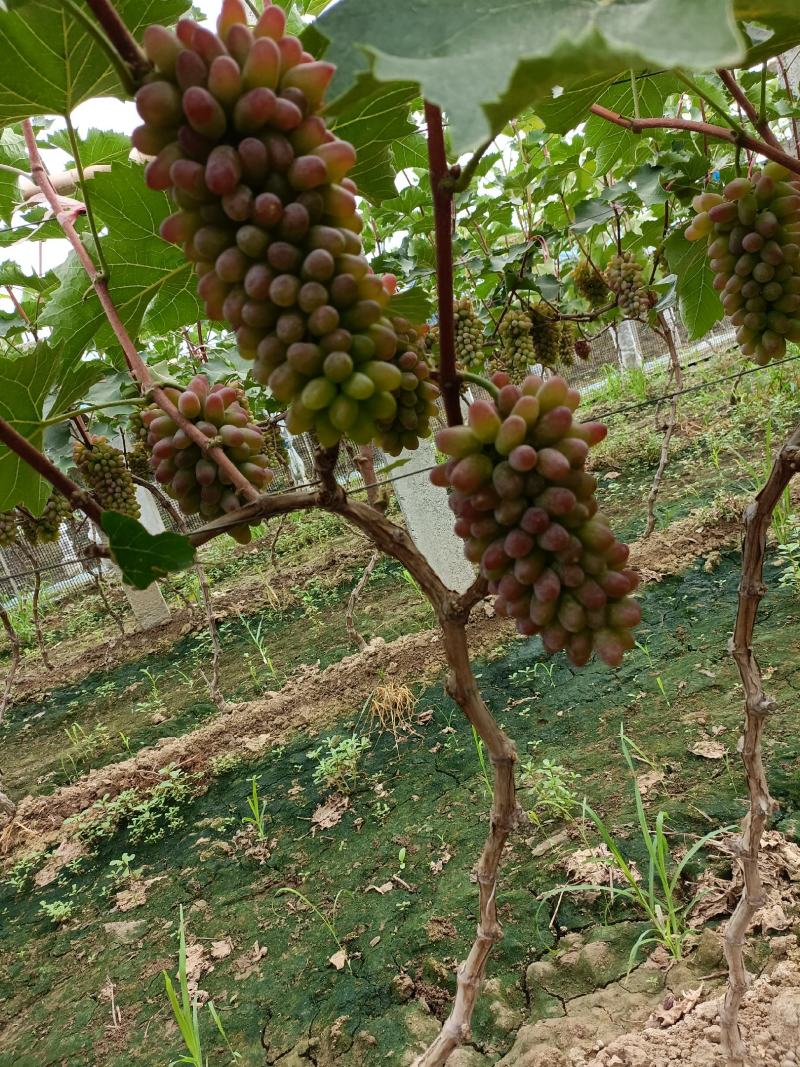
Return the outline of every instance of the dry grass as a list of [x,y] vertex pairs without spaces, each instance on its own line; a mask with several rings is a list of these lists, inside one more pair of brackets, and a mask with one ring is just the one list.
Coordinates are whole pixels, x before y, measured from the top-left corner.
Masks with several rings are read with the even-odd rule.
[[373,728],[390,733],[396,743],[402,734],[407,735],[414,732],[413,717],[417,704],[417,700],[410,688],[406,684],[399,685],[390,681],[375,687],[370,698],[370,733]]

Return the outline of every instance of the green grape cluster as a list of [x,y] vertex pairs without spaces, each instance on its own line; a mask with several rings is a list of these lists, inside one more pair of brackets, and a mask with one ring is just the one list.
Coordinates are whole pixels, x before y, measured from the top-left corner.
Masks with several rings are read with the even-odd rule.
[[398,341],[385,312],[396,280],[374,276],[361,247],[363,221],[356,208],[356,185],[347,175],[356,162],[355,149],[329,131],[321,114],[325,92],[335,67],[312,58],[297,37],[284,34],[286,17],[281,7],[269,3],[251,28],[242,0],[225,0],[215,33],[187,18],[178,22],[175,35],[160,25],[146,29],[143,47],[158,70],[135,96],[142,124],[132,136],[138,150],[155,156],[145,170],[149,187],[169,191],[180,210],[165,220],[160,231],[166,240],[182,245],[198,276],[198,292],[211,319],[226,320],[235,330],[240,354],[253,362],[253,377],[289,408],[284,422],[291,434],[314,430],[323,446],[333,446],[345,433],[361,444],[375,437],[377,423],[394,417],[401,373],[392,364]]
[[137,520],[140,515],[140,507],[136,497],[135,485],[126,464],[122,451],[112,446],[106,438],[101,436],[92,436],[91,447],[76,441],[73,446],[73,457],[85,483],[103,510],[113,510]]
[[591,353],[591,345],[589,341],[583,337],[578,337],[574,343],[574,352],[577,357],[583,361],[589,360]]
[[464,298],[454,301],[455,339],[455,353],[457,362],[469,371],[477,371],[482,369],[484,363],[483,340],[483,327],[469,299]]
[[650,308],[648,293],[644,281],[641,265],[630,251],[625,251],[610,260],[605,272],[605,281],[608,287],[616,296],[618,307],[626,318],[642,318]]
[[556,366],[561,356],[561,326],[556,310],[545,302],[540,302],[530,308],[531,334],[535,357],[531,362],[537,362],[548,369]]
[[429,420],[437,414],[436,398],[440,395],[437,387],[430,380],[430,368],[414,346],[410,343],[404,351],[400,351],[393,362],[401,374],[400,385],[396,395],[397,401],[396,409],[393,415],[378,421],[378,441],[382,449],[389,455],[397,455],[404,449],[414,450],[418,447],[419,439],[429,437],[432,431]]
[[572,272],[572,279],[576,291],[590,306],[595,307],[602,305],[607,300],[609,288],[603,277],[588,260],[584,259],[577,263]]
[[269,466],[273,470],[278,467],[285,467],[289,464],[288,450],[278,425],[271,423],[261,430],[264,439],[263,452],[267,458]]
[[559,352],[558,361],[561,365],[568,366],[574,362],[575,348],[575,327],[573,322],[565,320],[561,320],[559,327]]
[[72,507],[66,497],[54,489],[48,499],[43,513],[36,518],[24,513],[20,514],[20,525],[27,540],[32,544],[54,543],[59,540],[60,527],[72,514]]
[[439,360],[439,329],[438,325],[433,325],[425,328],[422,337],[422,346],[425,357],[431,367],[437,367]]
[[0,547],[6,548],[11,546],[16,543],[18,531],[18,523],[16,514],[12,511],[7,512],[0,512]]
[[714,273],[714,286],[721,294],[723,307],[736,328],[736,339],[743,353],[762,366],[785,354],[787,341],[800,341],[800,180],[779,164],[770,162],[749,177],[736,178],[725,186],[724,194],[704,193],[694,198],[693,205],[697,213],[685,232],[688,241],[707,237],[711,269]]
[[150,466],[150,457],[146,442],[146,436],[147,432],[145,429],[145,438],[136,440],[131,448],[128,449],[126,458],[128,469],[132,475],[145,480],[149,480],[152,473]]
[[560,377],[527,376],[521,387],[510,384],[507,375],[498,374],[492,379],[499,390],[498,401],[478,400],[469,405],[468,425],[447,428],[436,435],[437,447],[451,458],[431,472],[433,484],[449,488],[449,505],[456,515],[455,531],[465,542],[465,554],[488,580],[498,614],[514,618],[521,635],[539,634],[548,653],[564,648],[573,664],[584,665],[594,652],[609,665],[618,666],[625,651],[635,646],[630,630],[640,622],[640,605],[629,596],[639,582],[634,572],[625,568],[629,548],[615,539],[595,500],[596,479],[584,469],[589,449],[605,437],[606,427],[598,422],[576,423],[572,417],[581,397]]
[[[226,476],[177,423],[157,406],[153,404],[142,412],[142,421],[148,431],[147,444],[150,454],[150,463],[156,479],[176,501],[184,514],[199,514],[210,520],[241,507],[245,502]],[[239,388],[222,383],[211,385],[206,375],[197,375],[183,391],[171,387],[164,390],[183,416],[197,427],[210,442],[221,448],[246,479],[259,491],[266,488],[273,476],[264,450],[264,437],[252,420]],[[228,531],[239,543],[247,543],[251,538],[250,528],[245,525]]]
[[532,335],[532,319],[526,311],[516,308],[508,308],[501,322],[499,331],[501,343],[501,351],[499,361],[506,372],[520,377],[525,375],[536,360]]

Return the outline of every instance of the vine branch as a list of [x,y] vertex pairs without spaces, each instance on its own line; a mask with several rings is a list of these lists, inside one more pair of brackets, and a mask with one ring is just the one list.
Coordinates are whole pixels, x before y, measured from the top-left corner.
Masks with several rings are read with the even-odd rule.
[[141,84],[142,80],[152,69],[150,62],[114,7],[110,0],[85,0],[105,32],[106,36],[128,68],[135,84]]
[[731,70],[719,69],[717,73],[728,91],[765,142],[774,148],[780,149],[780,143],[767,122],[765,115],[761,115],[751,102],[742,88],[737,82]]

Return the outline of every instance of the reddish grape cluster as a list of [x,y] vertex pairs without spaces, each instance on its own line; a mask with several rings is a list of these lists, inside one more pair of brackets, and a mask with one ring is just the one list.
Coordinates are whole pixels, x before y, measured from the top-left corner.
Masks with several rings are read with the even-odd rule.
[[418,446],[420,438],[428,438],[431,434],[430,419],[437,414],[436,400],[440,391],[430,379],[430,368],[419,351],[420,345],[416,333],[405,320],[394,319],[393,323],[402,343],[393,362],[401,373],[400,383],[396,394],[396,406],[394,414],[377,420],[379,442],[382,449],[390,455],[397,455],[404,449],[415,450]]
[[723,195],[707,192],[694,197],[693,204],[697,214],[684,233],[688,241],[707,237],[715,288],[721,292],[723,308],[737,328],[736,337],[743,354],[762,365],[785,354],[787,341],[800,342],[800,180],[779,164],[770,162],[749,177],[736,178],[725,186]]
[[433,484],[450,488],[449,503],[457,517],[455,532],[465,540],[465,556],[478,565],[496,596],[496,611],[515,619],[518,631],[524,635],[540,634],[546,650],[551,653],[563,648],[574,665],[586,664],[594,651],[609,665],[618,666],[625,651],[635,645],[630,630],[640,622],[640,605],[629,596],[639,582],[633,570],[625,569],[629,548],[616,540],[595,502],[596,479],[584,470],[589,448],[603,439],[607,428],[599,423],[575,423],[572,415],[581,398],[561,377],[528,376],[520,387],[510,384],[506,375],[496,374],[493,380],[499,391],[498,401],[478,400],[469,406],[468,425],[449,427],[436,435],[437,446],[452,458],[432,471]]
[[376,420],[394,417],[399,374],[386,367],[397,351],[397,339],[385,313],[393,281],[374,276],[363,254],[355,183],[346,176],[357,160],[353,146],[331,134],[319,112],[334,66],[314,60],[296,37],[285,35],[285,13],[271,2],[251,28],[242,0],[224,0],[217,34],[186,18],[177,24],[177,35],[158,25],[146,29],[144,48],[158,70],[138,92],[135,100],[144,124],[133,133],[133,144],[142,152],[156,157],[145,170],[149,187],[170,191],[180,210],[162,223],[162,237],[183,246],[199,277],[198,290],[210,319],[226,319],[235,330],[241,355],[254,361],[253,376],[290,408],[285,423],[292,433],[315,429],[323,445],[334,445],[345,432],[362,443],[374,437]]
[[[245,502],[218,466],[189,436],[177,423],[155,404],[142,411],[142,423],[148,432],[147,445],[150,451],[150,462],[156,479],[177,502],[185,514],[199,514],[210,520],[241,507]],[[266,488],[273,476],[263,450],[264,440],[260,430],[252,421],[239,389],[223,383],[211,384],[205,375],[197,375],[183,391],[170,387],[164,391],[185,418],[194,424],[213,445],[219,446],[247,480],[259,491]],[[238,542],[247,543],[251,537],[250,528],[245,525],[228,531]]]
[[103,510],[112,510],[136,519],[140,517],[140,507],[136,497],[136,489],[122,452],[109,443],[106,437],[92,436],[91,447],[76,441],[73,445],[73,457],[84,481]]
[[578,337],[574,343],[574,351],[576,356],[580,359],[584,361],[588,360],[591,354],[591,344],[586,338]]

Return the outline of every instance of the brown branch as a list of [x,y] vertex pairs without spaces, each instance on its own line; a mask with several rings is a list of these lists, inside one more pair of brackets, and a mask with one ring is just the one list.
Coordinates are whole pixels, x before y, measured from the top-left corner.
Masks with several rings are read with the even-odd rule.
[[129,68],[134,79],[138,84],[152,70],[152,66],[141,48],[109,0],[85,0],[88,6],[94,14],[112,45]]
[[673,129],[682,129],[706,135],[738,147],[742,147],[779,163],[794,173],[800,174],[800,160],[766,142],[720,126],[688,119],[663,117],[637,119],[626,117],[595,103],[590,108],[591,112],[608,121],[637,133],[650,129],[666,128]]
[[54,666],[47,653],[39,608],[39,602],[41,591],[41,574],[35,554],[21,537],[18,542],[18,546],[30,564],[34,582],[34,586],[31,603],[32,613],[37,642],[44,666],[50,671],[54,670]]
[[676,388],[671,396],[669,410],[663,436],[659,461],[655,476],[647,498],[647,521],[642,540],[647,539],[652,533],[656,524],[655,507],[668,460],[671,439],[673,435],[676,423],[678,396],[682,388],[682,372],[673,332],[663,313],[658,313],[658,320],[661,328],[659,332],[667,346]]
[[[0,723],[2,723],[5,713],[10,703],[14,680],[20,662],[21,654],[20,642],[17,634],[4,607],[0,603],[0,618],[11,648],[11,662],[8,673],[5,677],[3,694],[0,703]],[[0,802],[0,811],[4,810]]]
[[[34,180],[41,190],[52,210],[65,236],[71,245],[88,276],[111,328],[121,347],[131,375],[138,383],[143,393],[150,395],[157,405],[184,430],[188,437],[216,464],[232,486],[248,500],[256,500],[259,495],[258,490],[248,481],[220,447],[213,445],[197,426],[182,415],[160,386],[154,384],[148,367],[142,359],[121,319],[109,293],[107,279],[98,270],[76,231],[70,213],[64,212],[41,157],[30,121],[25,119],[22,125]],[[104,7],[104,0],[97,0]]]
[[759,113],[737,82],[731,70],[723,69],[718,69],[717,73],[731,95],[765,142],[775,148],[781,149],[780,143],[767,122]]
[[101,526],[101,509],[89,494],[62,472],[4,419],[0,418],[0,441],[19,456],[26,464],[35,470],[70,501],[74,508],[82,510],[96,525]]
[[453,178],[446,159],[441,111],[438,106],[425,101],[429,171],[434,210],[440,358],[439,362],[441,394],[449,426],[460,425],[462,421],[455,352],[454,295],[452,241]]
[[762,578],[768,532],[773,514],[787,486],[800,468],[800,429],[799,425],[777,454],[765,484],[745,511],[742,565],[737,614],[730,650],[739,671],[745,695],[745,724],[741,751],[751,808],[743,822],[738,854],[744,878],[743,893],[725,931],[724,948],[729,970],[727,993],[720,1014],[723,1047],[729,1067],[745,1067],[746,1047],[738,1025],[739,1008],[750,981],[744,962],[744,946],[750,922],[765,902],[759,867],[759,853],[762,836],[773,808],[762,757],[762,739],[767,717],[776,707],[775,701],[766,694],[760,669],[753,650],[753,634],[760,602],[767,590]]
[[370,558],[362,574],[350,594],[346,610],[345,621],[348,636],[360,652],[367,648],[367,643],[356,627],[354,621],[354,611],[358,598],[365,588],[374,569],[382,554],[376,549]]

